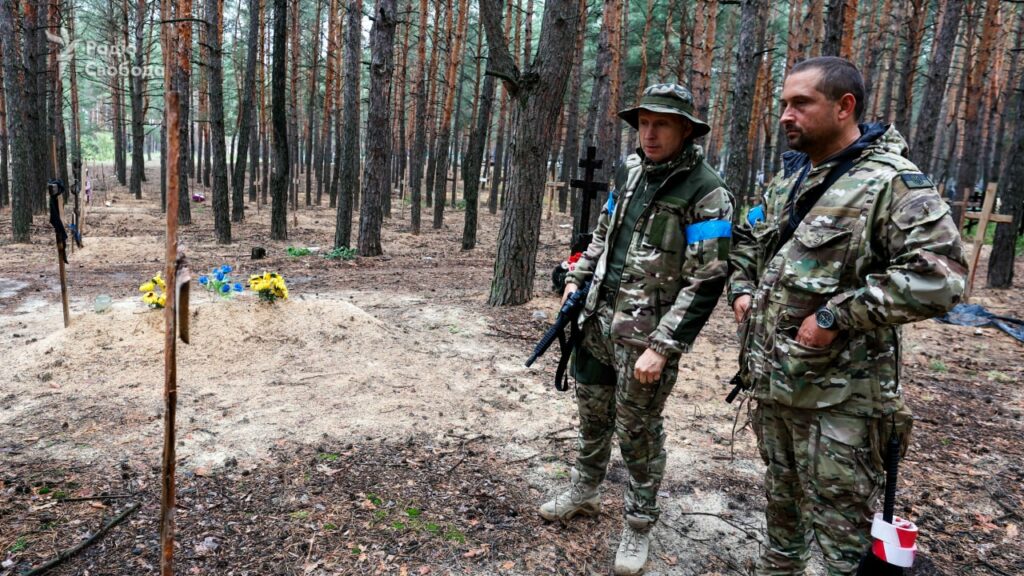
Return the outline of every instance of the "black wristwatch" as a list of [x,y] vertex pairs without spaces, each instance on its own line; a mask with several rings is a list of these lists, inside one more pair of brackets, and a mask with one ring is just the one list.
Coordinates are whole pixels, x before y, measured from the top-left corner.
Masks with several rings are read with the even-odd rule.
[[836,317],[834,313],[826,307],[821,307],[815,314],[816,322],[819,328],[827,330],[837,330],[836,321]]

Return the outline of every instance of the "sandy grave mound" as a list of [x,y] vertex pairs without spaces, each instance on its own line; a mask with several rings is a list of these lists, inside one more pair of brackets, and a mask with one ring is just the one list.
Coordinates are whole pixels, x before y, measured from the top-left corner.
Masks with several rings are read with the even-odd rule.
[[[190,345],[179,344],[179,449],[192,466],[217,465],[232,457],[241,461],[264,456],[270,446],[279,441],[315,442],[324,436],[394,438],[480,428],[479,419],[488,419],[487,430],[520,436],[546,429],[553,403],[536,400],[550,391],[524,388],[533,377],[494,339],[486,336],[487,322],[463,309],[430,305],[413,297],[388,295],[389,308],[381,307],[373,315],[348,299],[363,298],[360,305],[379,306],[383,298],[376,294],[302,296],[270,305],[247,295],[228,301],[202,291],[193,295]],[[17,352],[10,358],[11,386],[3,399],[0,423],[12,431],[29,418],[55,433],[21,440],[59,459],[109,457],[147,447],[156,450],[162,440],[163,388],[163,315],[135,299],[116,301],[108,313],[73,313],[71,328],[61,331],[59,307],[2,318]],[[522,423],[523,412],[546,411],[534,426]]]

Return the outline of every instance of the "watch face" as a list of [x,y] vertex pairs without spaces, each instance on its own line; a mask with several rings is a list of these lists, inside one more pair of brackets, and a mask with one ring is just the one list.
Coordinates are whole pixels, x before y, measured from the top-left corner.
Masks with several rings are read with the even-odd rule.
[[816,312],[816,321],[819,327],[826,329],[830,329],[834,327],[835,321],[835,317],[833,313],[827,309],[821,309]]

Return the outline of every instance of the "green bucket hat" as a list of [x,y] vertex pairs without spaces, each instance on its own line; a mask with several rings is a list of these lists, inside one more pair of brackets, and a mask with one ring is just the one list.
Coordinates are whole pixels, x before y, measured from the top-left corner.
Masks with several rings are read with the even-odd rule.
[[658,113],[681,115],[693,124],[692,138],[697,138],[706,134],[711,130],[709,125],[696,117],[694,111],[693,98],[689,90],[677,84],[664,83],[651,85],[645,89],[637,106],[619,112],[618,116],[635,129],[638,129],[639,110],[646,110]]

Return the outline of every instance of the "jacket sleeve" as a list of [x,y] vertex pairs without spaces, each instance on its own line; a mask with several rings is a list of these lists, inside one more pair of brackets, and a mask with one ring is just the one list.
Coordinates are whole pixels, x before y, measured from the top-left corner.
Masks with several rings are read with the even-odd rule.
[[[606,238],[611,216],[608,209],[611,203],[607,203],[602,209],[591,241],[587,249],[577,262],[575,268],[566,275],[566,282],[581,287],[592,278],[594,270],[598,261],[605,250]],[[614,191],[608,197],[613,198]]]
[[946,204],[932,187],[908,189],[901,176],[896,176],[877,201],[875,215],[872,221],[872,234],[889,265],[882,271],[866,275],[861,288],[842,293],[832,298],[827,306],[835,313],[840,327],[859,331],[917,321],[943,314],[959,302],[964,291],[967,266],[962,240]]
[[758,246],[752,232],[752,227],[745,217],[739,217],[733,231],[732,246],[729,256],[728,302],[730,306],[740,295],[752,295],[756,288]]
[[725,187],[718,187],[701,198],[693,207],[693,219],[686,229],[686,243],[684,264],[681,271],[684,283],[671,308],[662,318],[658,326],[648,337],[648,345],[652,349],[664,355],[689,351],[699,332],[708,320],[724,289],[728,273],[728,257],[732,232],[733,201],[730,193]]

